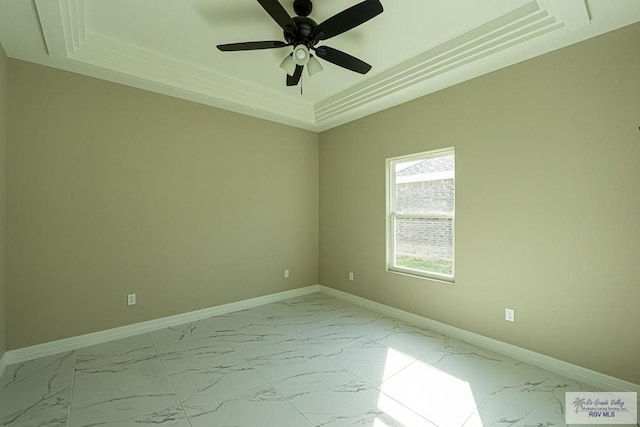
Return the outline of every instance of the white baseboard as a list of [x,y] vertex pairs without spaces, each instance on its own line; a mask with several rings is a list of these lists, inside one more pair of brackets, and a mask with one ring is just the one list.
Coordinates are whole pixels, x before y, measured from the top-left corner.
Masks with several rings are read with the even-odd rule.
[[0,377],[8,365],[59,353],[136,335],[233,312],[312,293],[320,292],[372,310],[443,334],[513,358],[564,376],[605,391],[619,391],[636,392],[640,397],[640,385],[629,382],[493,339],[423,317],[415,314],[321,285],[314,285],[306,287],[277,293],[153,320],[23,348],[5,352],[0,361]]
[[640,385],[629,382],[594,371],[538,353],[442,323],[405,311],[325,286],[319,285],[320,292],[372,310],[443,334],[516,359],[547,370],[594,387],[603,391],[613,391],[636,392],[640,398]]
[[7,354],[6,351],[0,359],[0,378],[1,378],[5,370],[8,365],[7,360]]
[[319,293],[319,285],[305,287],[212,307],[204,309],[161,318],[111,329],[64,339],[14,350],[7,351],[0,361],[0,373],[8,365],[85,347],[106,342],[183,324],[211,317],[258,306],[312,293]]

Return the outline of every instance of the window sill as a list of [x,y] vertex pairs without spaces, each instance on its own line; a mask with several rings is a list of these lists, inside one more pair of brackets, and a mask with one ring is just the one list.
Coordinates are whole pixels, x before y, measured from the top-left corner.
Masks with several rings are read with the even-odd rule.
[[444,276],[429,275],[418,271],[413,271],[409,269],[386,268],[388,273],[390,273],[425,280],[431,281],[448,285],[455,285],[455,277],[451,277],[451,278]]

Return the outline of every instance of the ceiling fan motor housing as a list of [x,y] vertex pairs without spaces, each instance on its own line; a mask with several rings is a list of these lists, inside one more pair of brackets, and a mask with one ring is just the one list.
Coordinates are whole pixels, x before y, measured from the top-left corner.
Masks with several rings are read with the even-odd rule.
[[303,44],[310,48],[318,42],[311,39],[311,35],[317,24],[314,20],[308,17],[304,16],[297,16],[292,18],[296,24],[298,28],[297,34],[293,35],[285,31],[284,36],[287,42],[295,46],[299,44]]
[[311,0],[293,0],[294,9],[297,15],[292,18],[279,0],[258,0],[259,4],[284,31],[284,38],[286,42],[277,40],[255,41],[217,45],[217,49],[224,52],[283,48],[293,46],[293,50],[282,62],[280,67],[287,72],[287,86],[295,86],[299,83],[304,67],[311,76],[322,69],[321,64],[315,56],[338,66],[365,75],[373,67],[365,62],[342,51],[326,46],[315,47],[319,42],[329,39],[352,29],[368,21],[384,11],[380,0],[364,0],[330,17],[319,24],[309,17],[313,7]]
[[303,16],[304,17],[309,16],[312,11],[313,6],[311,0],[294,0],[294,5],[293,3],[295,13],[299,16]]

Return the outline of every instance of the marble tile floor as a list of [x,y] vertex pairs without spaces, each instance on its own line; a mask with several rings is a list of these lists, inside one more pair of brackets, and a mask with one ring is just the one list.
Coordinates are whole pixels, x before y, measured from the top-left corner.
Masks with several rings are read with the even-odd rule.
[[538,368],[356,306],[322,294],[311,294],[238,312],[9,366],[0,380],[0,426],[161,426],[165,427],[258,426],[306,427],[313,426],[429,427],[554,426],[564,425],[564,394],[568,391],[592,391],[585,385]]

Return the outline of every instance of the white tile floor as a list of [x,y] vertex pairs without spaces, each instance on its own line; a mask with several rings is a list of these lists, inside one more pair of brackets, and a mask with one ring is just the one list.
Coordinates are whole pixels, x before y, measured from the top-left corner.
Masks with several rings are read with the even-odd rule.
[[564,425],[564,392],[591,390],[577,382],[427,330],[421,329],[321,294],[313,294],[218,317],[9,366],[0,380],[0,426],[138,426],[143,425],[207,427],[216,426],[374,426],[462,426],[467,427]]

